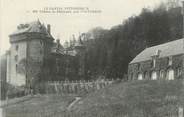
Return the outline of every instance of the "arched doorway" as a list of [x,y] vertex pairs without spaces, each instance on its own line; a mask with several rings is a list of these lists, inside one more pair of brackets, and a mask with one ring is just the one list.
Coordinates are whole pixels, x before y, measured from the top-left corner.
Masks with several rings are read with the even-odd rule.
[[138,75],[138,80],[143,80],[143,76],[140,72]]
[[154,70],[151,75],[151,79],[153,80],[157,80],[157,74]]
[[174,80],[174,70],[172,69],[168,69],[167,74],[167,79],[170,80]]

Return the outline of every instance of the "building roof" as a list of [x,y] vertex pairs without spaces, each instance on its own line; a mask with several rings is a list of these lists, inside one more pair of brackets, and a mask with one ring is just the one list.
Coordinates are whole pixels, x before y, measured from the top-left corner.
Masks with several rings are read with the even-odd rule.
[[49,35],[49,31],[48,33],[47,29],[44,24],[40,24],[42,23],[38,20],[30,23],[24,24],[19,24],[21,25],[17,26],[17,30],[10,35],[15,35],[28,32],[28,33],[35,32],[45,34],[50,37],[52,37],[50,33]]
[[57,42],[53,44],[53,46],[51,50],[51,53],[63,55],[65,54],[64,51],[65,51],[63,47],[57,39]]
[[77,47],[83,47],[84,46],[82,40],[80,39],[78,40],[77,40],[74,46]]
[[159,50],[159,58],[168,57],[166,56],[171,56],[175,55],[184,54],[184,39],[181,39],[177,40],[166,43],[151,47],[145,49],[133,59],[130,63],[130,64],[139,62],[144,61],[150,60],[152,59],[152,55],[153,57]]

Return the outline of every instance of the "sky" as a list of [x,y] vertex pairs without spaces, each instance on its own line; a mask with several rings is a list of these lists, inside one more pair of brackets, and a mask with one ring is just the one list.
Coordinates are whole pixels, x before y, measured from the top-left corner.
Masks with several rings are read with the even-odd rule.
[[[0,22],[1,20],[0,29],[0,53],[3,53],[10,47],[8,35],[15,31],[18,25],[22,23],[28,23],[39,19],[42,23],[51,25],[51,32],[53,37],[61,39],[62,44],[66,40],[70,39],[72,34],[76,35],[76,37],[80,34],[78,33],[86,32],[91,29],[95,27],[101,27],[106,29],[110,29],[111,27],[122,23],[124,20],[133,15],[138,15],[143,7],[148,7],[152,8],[158,5],[162,0],[0,0],[0,15],[1,13]],[[55,13],[43,13],[44,9],[49,9],[49,12],[55,11],[56,7],[60,11],[66,11],[64,14],[63,12]],[[71,6],[73,8],[81,8],[85,10],[71,10]],[[83,13],[86,9],[90,10],[90,13]],[[72,11],[79,11],[79,13],[75,13]],[[96,11],[96,13],[92,12],[91,11]],[[36,10],[37,12],[32,13]],[[71,12],[67,14],[66,12]]]

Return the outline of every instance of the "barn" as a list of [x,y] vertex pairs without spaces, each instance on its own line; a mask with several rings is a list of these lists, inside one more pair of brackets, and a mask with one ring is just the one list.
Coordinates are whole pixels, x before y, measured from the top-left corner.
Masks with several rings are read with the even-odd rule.
[[139,54],[129,63],[128,70],[128,79],[131,80],[152,80],[163,79],[170,80],[179,79],[183,78],[184,74],[184,39],[179,39],[174,41],[173,41],[158,45],[152,47],[146,48]]

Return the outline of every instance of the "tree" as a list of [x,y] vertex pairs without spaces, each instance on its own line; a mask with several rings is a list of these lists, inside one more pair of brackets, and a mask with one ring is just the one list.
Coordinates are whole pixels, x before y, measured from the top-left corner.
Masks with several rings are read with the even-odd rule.
[[181,8],[177,5],[177,1],[174,1],[175,7],[168,7],[166,3],[162,3],[157,7],[152,10],[147,8],[143,8],[141,14],[136,16],[132,16],[126,20],[121,24],[115,26],[108,30],[99,27],[89,30],[86,34],[86,39],[85,43],[87,48],[86,51],[87,56],[86,61],[87,67],[87,71],[89,71],[91,75],[96,77],[99,75],[104,75],[108,78],[123,78],[125,74],[127,74],[128,65],[133,58],[138,54],[145,49],[145,48],[164,43],[170,41],[178,39],[182,37],[182,25],[183,21],[181,13]]
[[32,58],[23,58],[23,60],[22,58],[18,64],[18,73],[23,74],[26,76],[26,86],[29,90],[33,88],[38,82],[41,78],[40,73],[41,75],[41,72],[42,62],[34,59]]

